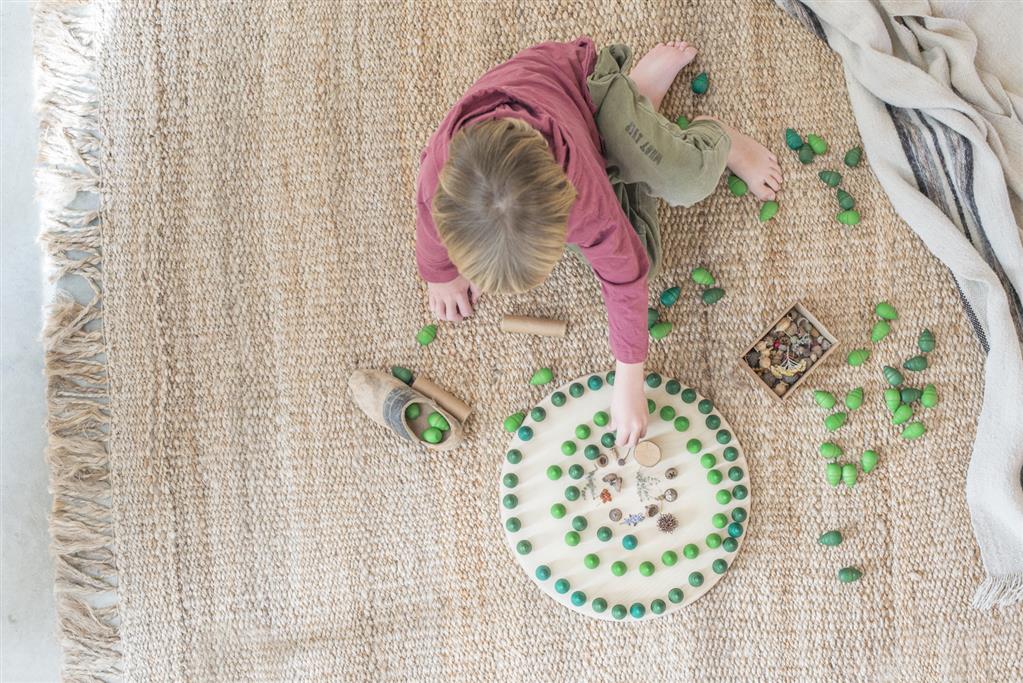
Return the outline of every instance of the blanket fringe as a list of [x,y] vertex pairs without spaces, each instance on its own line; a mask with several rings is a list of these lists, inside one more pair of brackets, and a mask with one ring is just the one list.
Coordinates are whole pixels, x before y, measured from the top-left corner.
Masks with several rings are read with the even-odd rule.
[[972,603],[972,607],[985,610],[995,607],[1007,607],[1023,602],[1023,574],[1013,574],[1005,576],[995,577],[989,576],[985,578],[976,591]]
[[[100,19],[98,5],[84,1],[46,0],[36,8],[34,23],[36,92],[40,121],[39,159],[35,180],[41,212],[41,238],[48,261],[48,269],[59,290],[47,311],[43,335],[48,405],[48,460],[53,501],[50,523],[55,570],[55,596],[64,657],[62,677],[72,681],[111,681],[122,677],[117,586],[117,561],[112,511],[109,453],[109,393],[102,316],[102,256],[100,200],[101,168],[101,141],[98,135],[98,81],[97,66]],[[77,299],[69,291],[88,292]]]

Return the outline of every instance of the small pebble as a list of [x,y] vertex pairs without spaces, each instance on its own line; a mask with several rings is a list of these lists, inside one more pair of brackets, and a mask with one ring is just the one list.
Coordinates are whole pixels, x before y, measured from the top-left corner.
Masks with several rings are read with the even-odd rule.
[[573,547],[578,545],[580,541],[580,535],[575,530],[565,533],[564,540],[567,546]]
[[596,533],[597,537],[600,541],[605,542],[609,541],[613,536],[613,532],[610,527],[605,526],[601,526]]
[[715,549],[721,546],[722,540],[721,536],[716,533],[709,533],[705,540],[706,545],[710,549]]
[[555,392],[551,395],[551,400],[552,404],[556,407],[560,407],[565,405],[567,399],[564,393],[559,391]]
[[627,571],[627,566],[624,562],[620,561],[614,561],[611,566],[611,571],[614,576],[620,577],[624,575]]
[[518,429],[517,434],[518,438],[524,441],[528,441],[532,439],[534,433],[532,428],[528,426],[523,426]]
[[679,588],[674,588],[669,590],[668,597],[669,601],[676,604],[682,602],[684,596],[683,591]]
[[603,379],[597,375],[593,375],[587,379],[587,385],[591,390],[596,391],[600,389],[603,385]]
[[591,606],[595,613],[603,613],[607,609],[608,605],[607,601],[603,598],[598,597],[591,602]]
[[612,608],[611,612],[613,617],[617,620],[623,619],[628,613],[628,609],[624,605],[620,604],[615,604]]
[[703,575],[699,572],[693,572],[689,575],[688,580],[691,586],[696,587],[701,586],[704,580]]
[[585,605],[587,598],[586,594],[581,591],[576,591],[572,593],[572,594],[570,599],[573,605],[582,607],[581,606]]
[[577,398],[581,397],[585,391],[585,387],[581,384],[577,382],[570,385],[569,389],[569,393],[572,397]]

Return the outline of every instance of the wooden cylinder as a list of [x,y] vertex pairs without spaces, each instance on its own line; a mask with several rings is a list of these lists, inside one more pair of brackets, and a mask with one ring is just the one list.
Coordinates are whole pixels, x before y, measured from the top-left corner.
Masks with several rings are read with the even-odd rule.
[[457,418],[461,423],[472,413],[472,408],[461,399],[423,375],[418,375],[412,384],[412,388],[434,400],[442,407]]
[[501,321],[500,328],[503,332],[510,333],[530,334],[542,336],[559,337],[565,337],[567,326],[566,321],[525,316],[504,316]]

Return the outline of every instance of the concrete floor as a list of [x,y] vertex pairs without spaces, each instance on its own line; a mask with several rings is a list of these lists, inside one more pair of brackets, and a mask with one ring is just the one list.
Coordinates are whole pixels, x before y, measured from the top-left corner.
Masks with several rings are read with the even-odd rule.
[[53,597],[53,571],[48,549],[47,517],[50,505],[45,462],[45,391],[40,340],[42,306],[46,296],[40,249],[36,243],[38,224],[32,174],[36,152],[36,123],[33,111],[31,28],[32,4],[25,0],[1,0],[0,5],[0,104],[2,119],[0,159],[0,371],[0,505],[2,509],[2,537],[0,561],[0,682],[55,681],[59,676],[60,657]]

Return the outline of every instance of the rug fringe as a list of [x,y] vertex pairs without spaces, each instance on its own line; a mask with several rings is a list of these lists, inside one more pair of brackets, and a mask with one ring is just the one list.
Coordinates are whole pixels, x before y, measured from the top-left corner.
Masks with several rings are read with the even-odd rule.
[[[112,509],[109,452],[109,392],[102,318],[102,225],[99,207],[101,178],[101,140],[98,135],[98,81],[97,66],[100,19],[98,5],[82,0],[46,0],[37,6],[34,22],[36,92],[40,123],[36,184],[41,213],[41,239],[48,261],[48,269],[59,290],[47,310],[43,334],[48,405],[48,459],[53,503],[50,521],[51,549],[54,556],[56,605],[64,657],[62,672],[64,680],[110,681],[121,678],[120,621],[118,610],[117,565]],[[82,291],[81,281],[87,285],[85,301],[76,300],[68,290]]]
[[976,591],[972,603],[972,607],[986,610],[997,606],[1006,607],[1023,602],[1023,574],[1012,574],[1007,576],[993,577],[989,576],[985,578]]

